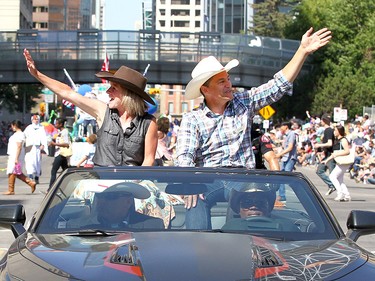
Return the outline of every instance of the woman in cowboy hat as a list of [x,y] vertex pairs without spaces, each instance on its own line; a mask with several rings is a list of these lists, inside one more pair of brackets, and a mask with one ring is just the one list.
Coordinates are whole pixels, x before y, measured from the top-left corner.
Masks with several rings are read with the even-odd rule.
[[[238,60],[234,59],[224,66],[213,56],[202,59],[192,71],[192,79],[188,84],[185,91],[185,99],[195,99],[203,94],[204,102],[198,109],[187,113],[183,116],[177,140],[177,146],[176,157],[178,166],[235,167],[245,167],[252,170],[255,166],[254,155],[252,151],[251,130],[251,125],[254,115],[262,108],[278,100],[284,96],[292,94],[292,84],[300,71],[307,56],[328,43],[331,38],[331,32],[326,27],[313,33],[313,28],[310,28],[303,36],[299,47],[290,62],[267,83],[246,91],[234,93],[228,72],[239,64]],[[207,200],[198,200],[196,195],[186,197],[185,206],[188,210],[187,215],[199,219],[191,219],[195,226],[186,225],[189,228],[205,228],[210,216],[208,207],[212,203]],[[227,198],[229,192],[219,187],[212,190],[199,198],[203,199],[218,190]],[[205,205],[196,208],[197,203]]]
[[106,71],[102,71],[96,74],[97,77],[110,81],[110,87],[107,91],[110,98],[108,104],[96,99],[91,99],[83,96],[73,90],[67,85],[51,78],[38,71],[29,51],[25,49],[24,54],[29,72],[33,76],[61,98],[71,102],[95,118],[99,127],[96,152],[93,160],[96,166],[119,166],[123,165],[146,166],[151,166],[154,162],[156,149],[158,140],[157,135],[157,128],[156,121],[153,115],[147,113],[147,106],[145,101],[155,104],[149,95],[144,91],[147,80],[143,75],[136,71],[125,66],[122,66],[114,73]]

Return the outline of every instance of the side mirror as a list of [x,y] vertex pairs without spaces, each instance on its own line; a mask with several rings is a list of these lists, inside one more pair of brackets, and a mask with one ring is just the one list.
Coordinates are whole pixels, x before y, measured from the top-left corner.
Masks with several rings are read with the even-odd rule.
[[7,227],[5,228],[10,228],[12,231],[14,236],[17,237],[26,231],[24,227],[23,226],[26,220],[26,214],[23,205],[17,204],[15,205],[0,205],[0,226]]
[[368,211],[352,210],[349,215],[347,221],[347,225],[348,231],[345,235],[354,241],[357,241],[360,236],[364,235],[375,234],[375,212]]

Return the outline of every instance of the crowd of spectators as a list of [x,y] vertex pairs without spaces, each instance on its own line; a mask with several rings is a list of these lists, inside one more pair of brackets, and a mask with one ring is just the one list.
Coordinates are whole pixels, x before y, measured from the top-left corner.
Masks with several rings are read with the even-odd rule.
[[[346,136],[350,143],[352,148],[355,152],[355,159],[353,163],[346,172],[350,173],[350,178],[359,183],[360,182],[365,184],[370,183],[375,183],[375,125],[368,114],[363,115],[365,116],[358,116],[353,120],[344,124],[346,131]],[[316,143],[320,143],[323,135],[324,129],[320,118],[312,115],[306,123],[297,122],[292,120],[293,124],[292,128],[298,134],[298,160],[297,165],[304,166],[316,167],[321,160],[314,146]],[[275,144],[275,148],[276,150],[281,139],[277,139],[278,133],[278,129],[276,125],[269,133]],[[336,123],[331,123],[330,126],[334,127]]]
[[[369,115],[365,114],[364,116],[357,116],[350,122],[345,122],[347,137],[351,144],[351,149],[355,150],[355,158],[354,162],[346,172],[350,173],[350,178],[354,180],[358,183],[370,183],[375,184],[375,124],[371,119]],[[297,134],[297,153],[298,157],[297,166],[311,167],[315,168],[320,161],[319,155],[314,147],[315,143],[320,143],[324,130],[321,120],[318,116],[310,116],[308,113],[308,122],[303,122],[293,119],[291,121],[292,125],[291,129]],[[169,114],[163,114],[159,117],[169,122],[169,128],[166,129],[164,142],[170,154],[169,159],[163,159],[168,161],[163,161],[163,165],[173,165],[176,139],[178,135],[179,120],[176,118],[172,121]],[[280,125],[274,124],[267,132],[274,146],[275,153],[279,152],[281,148],[283,135],[280,131]],[[9,124],[3,121],[0,123],[0,141],[6,143],[10,135]],[[336,123],[331,123],[332,128]]]

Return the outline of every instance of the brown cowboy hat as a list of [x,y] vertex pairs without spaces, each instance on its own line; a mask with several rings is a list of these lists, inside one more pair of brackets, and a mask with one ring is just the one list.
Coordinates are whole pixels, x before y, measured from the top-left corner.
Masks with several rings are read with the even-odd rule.
[[102,71],[95,74],[98,78],[104,79],[118,83],[125,86],[128,89],[132,91],[141,97],[146,101],[155,106],[155,103],[151,97],[144,91],[147,81],[147,79],[140,73],[132,69],[125,66],[121,66],[116,72]]

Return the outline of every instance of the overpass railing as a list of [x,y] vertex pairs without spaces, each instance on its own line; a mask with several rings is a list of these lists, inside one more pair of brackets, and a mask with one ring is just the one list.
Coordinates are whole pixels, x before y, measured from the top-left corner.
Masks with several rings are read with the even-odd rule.
[[181,33],[144,30],[134,31],[112,30],[95,30],[56,31],[19,30],[12,32],[0,32],[0,57],[3,62],[7,60],[22,60],[22,50],[27,47],[36,59],[41,60],[103,60],[106,52],[109,59],[122,60],[165,61],[197,62],[202,58],[209,55],[213,55],[223,62],[237,57],[242,63],[264,67],[279,68],[285,65],[293,55],[299,45],[298,41],[249,35],[210,33],[206,32],[194,33]]

